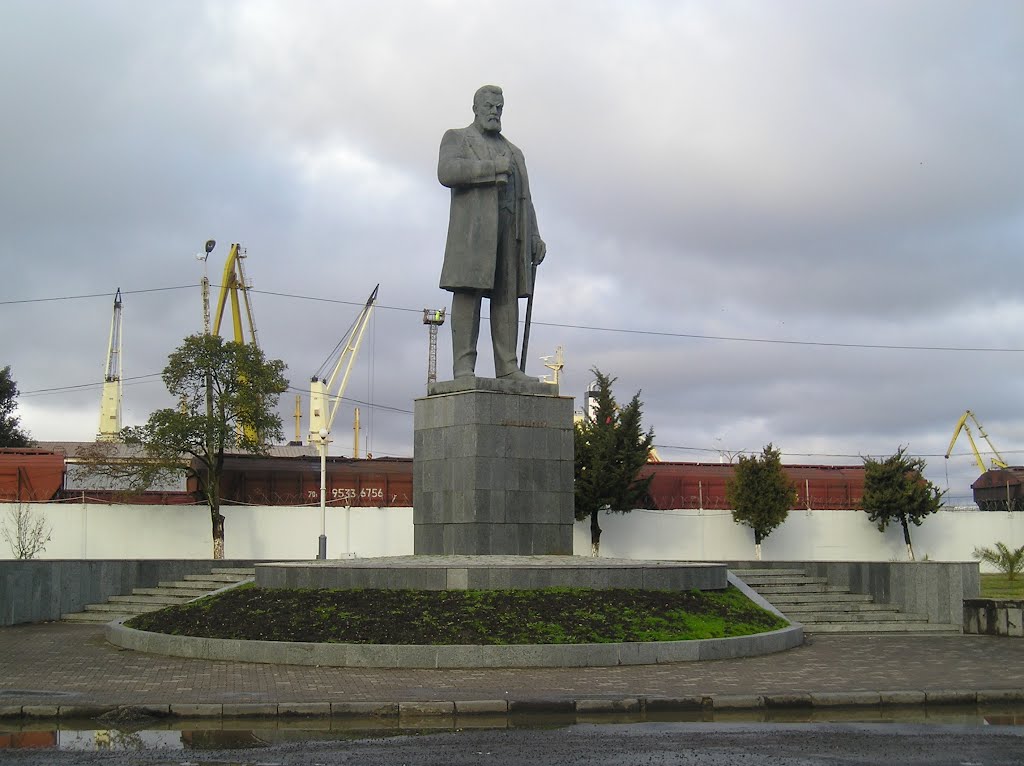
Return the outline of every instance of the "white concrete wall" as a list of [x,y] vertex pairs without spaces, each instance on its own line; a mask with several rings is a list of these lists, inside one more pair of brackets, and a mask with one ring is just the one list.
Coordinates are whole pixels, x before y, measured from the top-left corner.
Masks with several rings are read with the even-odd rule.
[[[54,532],[41,559],[165,558],[199,559],[211,556],[209,513],[205,506],[144,506],[70,503],[32,504],[34,510],[45,515]],[[628,558],[703,560],[744,560],[753,558],[753,536],[749,528],[734,523],[728,511],[637,511],[627,514],[602,514],[601,555]],[[880,534],[862,511],[796,511],[761,546],[764,560],[881,561],[906,559],[901,530],[895,526]],[[319,507],[256,506],[226,508],[226,557],[238,559],[315,558],[320,527]],[[917,557],[940,561],[968,561],[975,546],[990,546],[999,540],[1014,548],[1024,544],[1024,512],[941,511],[911,530]],[[412,508],[327,508],[328,557],[337,558],[348,552],[360,557],[412,554],[413,550]],[[590,555],[589,523],[582,522],[575,525],[574,550],[577,555]],[[14,504],[0,504],[0,525],[6,522]],[[0,560],[13,557],[7,543],[0,538]]]
[[[74,503],[30,504],[35,512],[43,514],[52,529],[52,537],[40,559],[172,558],[196,559],[212,557],[210,514],[206,506],[162,506],[87,504]],[[230,559],[312,559],[316,557],[321,525],[319,507],[262,506],[233,507],[224,507],[226,557]],[[412,508],[363,508],[327,508],[328,557],[337,559],[347,552],[363,557],[412,554],[413,550]],[[0,503],[0,524],[8,522],[8,513],[17,505]],[[0,559],[13,558],[9,545],[0,537]]]
[[[654,511],[637,510],[627,514],[602,514],[601,556],[624,558],[710,560],[748,560],[754,557],[753,533],[748,527],[734,523],[730,512],[698,510]],[[787,520],[762,543],[762,559],[767,560],[877,561],[904,561],[907,557],[901,527],[891,525],[881,534],[863,511],[816,511],[791,511]],[[941,511],[926,519],[920,527],[911,527],[911,537],[917,559],[929,558],[934,561],[970,561],[975,547],[990,546],[999,540],[1014,548],[1024,545],[1024,512]],[[576,523],[574,548],[577,555],[589,552],[590,536],[589,523]]]

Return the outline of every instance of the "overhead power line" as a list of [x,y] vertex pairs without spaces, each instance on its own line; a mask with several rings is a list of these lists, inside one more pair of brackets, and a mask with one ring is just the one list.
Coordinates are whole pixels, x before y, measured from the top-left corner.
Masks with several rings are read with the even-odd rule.
[[[102,387],[104,384],[103,380],[90,383],[76,384],[25,391],[19,391],[19,397],[24,396],[46,395],[75,390]],[[150,379],[161,377],[161,373],[152,373],[148,374],[128,377],[121,379],[125,384],[145,382],[150,382]]]
[[[79,295],[44,297],[40,298],[5,300],[0,300],[0,305],[8,305],[64,301],[95,298],[110,298],[114,296],[114,292],[106,292],[102,293],[84,294]],[[190,284],[182,285],[134,290],[121,290],[122,295],[138,294],[196,288],[196,285]]]
[[[408,414],[414,414],[410,409],[370,402],[342,395],[341,400],[347,402],[370,408],[391,411]],[[298,393],[309,395],[309,389],[301,389],[297,387],[289,385],[286,390]]]
[[[661,450],[673,450],[706,453],[718,456],[722,455],[736,457],[748,455],[759,455],[761,450],[727,450],[720,447],[699,447],[656,443],[651,446]],[[867,453],[825,453],[803,452],[780,452],[781,457],[832,458],[840,458],[859,459],[875,456]],[[944,453],[916,453],[910,453],[913,457],[930,458],[946,458]],[[973,453],[961,452],[963,453],[951,453],[950,458],[973,457]],[[1001,450],[1002,454],[1017,454],[1024,453],[1024,450]],[[978,450],[980,455],[995,455],[993,451]]]
[[[972,353],[1024,353],[1024,348],[955,346],[940,346],[901,344],[880,344],[781,339],[718,335],[665,331],[544,322],[534,320],[533,324],[548,327],[655,337],[679,338],[695,340],[856,349]],[[262,290],[251,289],[251,292],[279,297],[344,305],[361,306],[364,302]],[[113,293],[94,294],[0,301],[0,305],[33,303],[103,297],[108,299]],[[121,291],[125,295],[193,288],[197,285],[180,285],[168,287]],[[421,314],[423,309],[377,304],[377,310],[389,310]]]

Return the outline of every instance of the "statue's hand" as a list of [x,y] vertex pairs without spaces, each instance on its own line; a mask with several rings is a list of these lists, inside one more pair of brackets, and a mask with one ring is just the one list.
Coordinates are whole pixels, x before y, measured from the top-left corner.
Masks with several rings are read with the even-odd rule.
[[533,251],[533,261],[536,266],[542,263],[546,255],[546,245],[544,241],[538,237],[534,238]]
[[511,171],[511,162],[508,156],[500,155],[494,159],[495,175],[496,183],[501,185],[509,183],[509,178]]

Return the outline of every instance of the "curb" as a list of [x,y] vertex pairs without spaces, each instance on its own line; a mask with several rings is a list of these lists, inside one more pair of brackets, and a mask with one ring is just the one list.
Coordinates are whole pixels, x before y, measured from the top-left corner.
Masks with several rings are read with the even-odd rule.
[[780,630],[747,636],[683,641],[585,644],[517,645],[468,645],[462,646],[335,644],[203,638],[156,633],[128,628],[119,620],[106,624],[105,637],[110,644],[137,651],[196,659],[329,667],[401,668],[412,669],[546,667],[604,667],[626,665],[645,665],[758,656],[795,648],[804,642],[803,626],[796,622]]
[[95,704],[0,706],[0,720],[23,719],[83,720],[119,712],[156,718],[200,719],[278,718],[295,719],[307,718],[356,719],[399,722],[423,718],[504,717],[523,714],[633,715],[695,711],[814,710],[837,708],[873,708],[1007,705],[1024,703],[1024,688],[985,690],[903,690],[812,693],[690,695],[676,698],[654,697],[599,698],[568,700],[431,700],[396,702],[183,703],[155,705],[99,705]]

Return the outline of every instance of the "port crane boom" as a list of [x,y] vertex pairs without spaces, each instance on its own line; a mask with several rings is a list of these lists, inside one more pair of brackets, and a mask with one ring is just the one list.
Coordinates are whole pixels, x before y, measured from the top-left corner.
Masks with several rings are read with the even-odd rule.
[[959,419],[944,458],[949,458],[959,434],[963,431],[966,435],[970,444],[973,454],[982,474],[988,470],[976,445],[968,420],[972,421],[977,429],[980,436],[985,440],[995,457],[991,458],[992,467],[1006,469],[1008,465],[990,441],[981,424],[971,410],[966,410]]
[[[329,433],[347,384],[363,335],[371,317],[379,287],[379,283],[370,295],[353,325],[315,375],[311,378],[310,389],[310,416],[309,439],[310,443],[324,443]],[[320,377],[329,364],[335,353],[338,355],[332,371],[326,379]]]
[[121,291],[118,287],[113,302],[113,312],[110,330],[102,396],[99,428],[97,441],[114,441],[118,439],[121,428],[121,407],[123,390],[122,375],[122,342],[121,338],[122,322],[121,312],[122,308]]
[[220,335],[220,327],[228,297],[231,303],[233,332],[233,340],[238,343],[246,343],[243,325],[242,303],[244,305],[244,314],[249,334],[249,343],[259,346],[252,307],[249,295],[251,284],[247,279],[244,268],[245,250],[237,244],[232,244],[225,264],[216,312],[212,331],[214,335]]

